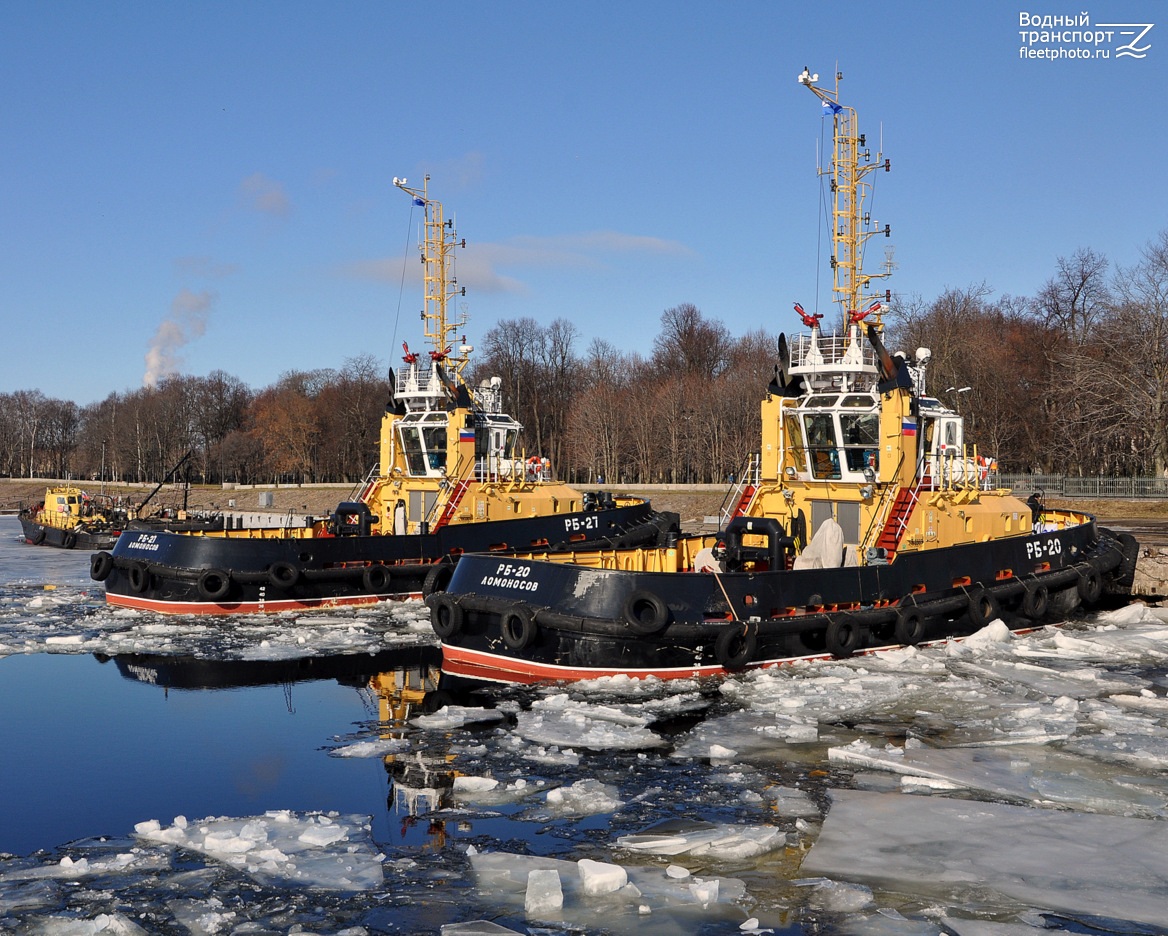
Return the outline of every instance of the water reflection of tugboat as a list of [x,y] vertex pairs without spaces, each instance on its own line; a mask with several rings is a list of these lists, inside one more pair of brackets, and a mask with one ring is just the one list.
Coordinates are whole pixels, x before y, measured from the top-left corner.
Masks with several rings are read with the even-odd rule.
[[96,655],[101,662],[113,661],[122,676],[128,680],[159,686],[166,690],[209,690],[292,684],[303,681],[332,679],[343,685],[360,689],[377,688],[376,682],[396,679],[402,686],[437,681],[441,659],[440,650],[431,646],[413,646],[370,653],[304,657],[295,659],[265,660],[210,659],[188,655],[140,654]]
[[463,556],[445,593],[429,596],[434,629],[443,641],[444,670],[464,675],[524,682],[620,674],[671,677],[727,672],[805,658],[839,656],[969,634],[1001,617],[1010,628],[1024,629],[1106,596],[1129,594],[1138,548],[1133,537],[1100,529],[1090,514],[1049,508],[985,484],[976,448],[965,444],[963,418],[926,391],[927,349],[919,349],[911,362],[884,349],[882,317],[890,296],[863,295],[873,277],[861,273],[863,245],[882,229],[863,212],[867,173],[890,168],[878,153],[873,160],[851,109],[825,90],[805,71],[799,80],[818,97],[833,121],[834,288],[842,313],[840,335],[823,335],[819,315],[797,310],[810,332],[789,344],[780,336],[776,372],[761,405],[762,444],[734,497],[729,520],[717,536],[684,537],[664,548],[578,550],[569,561],[534,551],[518,557]]
[[94,555],[90,575],[105,584],[108,603],[123,607],[181,614],[231,614],[367,604],[430,590],[445,583],[453,558],[464,552],[525,548],[569,549],[583,543],[657,543],[679,528],[676,514],[657,515],[645,499],[580,492],[554,479],[548,460],[519,451],[520,424],[504,411],[500,379],[494,377],[471,388],[465,373],[472,348],[461,334],[467,318],[448,314],[448,300],[464,293],[452,272],[457,241],[452,220],[444,220],[442,204],[399,179],[394,182],[425,210],[422,256],[425,270],[425,335],[432,345],[427,355],[405,349],[404,364],[395,375],[394,395],[381,424],[379,465],[353,501],[340,503],[332,515],[299,528],[229,530],[192,536],[129,532],[120,536],[113,551]]

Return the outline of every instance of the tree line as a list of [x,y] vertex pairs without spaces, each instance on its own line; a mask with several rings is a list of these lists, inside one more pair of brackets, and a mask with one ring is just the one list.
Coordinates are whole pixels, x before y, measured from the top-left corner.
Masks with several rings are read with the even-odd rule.
[[[1145,247],[1136,265],[1120,268],[1086,247],[1057,260],[1055,271],[1033,298],[998,296],[985,284],[948,289],[935,299],[899,298],[886,318],[886,345],[912,354],[919,345],[932,349],[927,389],[966,417],[967,441],[996,456],[1001,470],[1067,474],[1160,475],[1168,468],[1168,236],[1167,230]],[[685,483],[721,482],[742,470],[759,440],[759,407],[777,359],[778,332],[802,327],[790,312],[774,325],[738,337],[690,303],[664,310],[650,354],[640,355],[598,338],[581,351],[579,329],[563,318],[542,326],[532,318],[501,321],[486,334],[470,380],[501,376],[507,409],[524,424],[526,453],[545,455],[570,482]],[[287,372],[273,385],[257,391],[222,370],[203,377],[181,375],[83,407],[31,390],[0,394],[0,476],[159,481],[189,451],[185,477],[198,483],[358,482],[375,464],[380,419],[391,396],[391,374],[380,360],[367,355],[344,360],[342,368]]]

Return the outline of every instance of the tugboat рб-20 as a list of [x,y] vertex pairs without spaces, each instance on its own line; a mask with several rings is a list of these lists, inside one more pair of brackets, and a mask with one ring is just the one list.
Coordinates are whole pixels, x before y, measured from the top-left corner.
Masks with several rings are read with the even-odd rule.
[[515,549],[563,549],[586,543],[655,543],[678,531],[677,514],[656,514],[645,499],[581,492],[553,479],[548,461],[519,451],[520,423],[503,411],[500,379],[493,378],[472,389],[463,379],[472,349],[460,335],[466,316],[448,317],[448,300],[464,293],[454,277],[454,249],[461,245],[439,201],[397,179],[393,182],[425,210],[422,256],[425,273],[425,335],[433,347],[425,356],[405,349],[404,366],[396,371],[394,395],[380,426],[380,465],[355,500],[339,504],[331,516],[300,528],[225,530],[209,533],[124,532],[111,551],[92,556],[91,577],[104,582],[109,605],[177,614],[232,614],[368,604],[442,587],[461,552]]
[[810,332],[788,344],[780,335],[776,373],[761,405],[761,447],[739,489],[729,521],[716,536],[685,536],[658,548],[581,549],[570,555],[462,556],[445,592],[428,596],[433,627],[443,643],[443,671],[469,677],[524,682],[618,675],[672,677],[717,674],[813,657],[831,657],[966,635],[999,618],[1011,629],[1031,628],[1048,617],[1130,591],[1139,546],[1132,536],[1101,530],[1089,514],[1045,507],[982,483],[976,449],[964,443],[962,417],[926,391],[925,379],[930,353],[920,348],[911,362],[886,350],[881,339],[887,296],[863,295],[873,277],[861,273],[864,243],[881,229],[862,213],[868,173],[890,168],[879,154],[871,158],[852,108],[839,104],[838,91],[826,92],[806,70],[798,79],[821,100],[835,130],[832,165],[834,294],[842,313],[842,334],[824,335],[817,315],[796,308]]

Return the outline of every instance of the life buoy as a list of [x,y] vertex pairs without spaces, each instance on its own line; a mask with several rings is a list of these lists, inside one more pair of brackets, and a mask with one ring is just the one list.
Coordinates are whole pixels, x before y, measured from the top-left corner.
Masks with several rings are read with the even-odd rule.
[[71,549],[75,548],[77,541],[77,535],[74,531],[69,531],[64,534],[62,544],[63,548],[67,549]]
[[231,582],[230,573],[217,569],[208,569],[201,573],[197,582],[197,588],[200,595],[205,599],[211,601],[217,601],[225,597],[230,588]]
[[624,619],[629,628],[639,635],[650,635],[662,630],[668,621],[669,610],[663,599],[654,593],[643,589],[637,589],[625,600],[622,611]]
[[426,574],[422,587],[423,598],[427,598],[436,593],[445,591],[452,577],[455,563],[446,557],[433,564]]
[[465,619],[465,613],[463,609],[452,596],[444,594],[436,598],[431,607],[431,624],[437,636],[445,642],[455,637],[461,632]]
[[1045,584],[1036,584],[1026,588],[1021,604],[1021,611],[1024,616],[1032,620],[1039,620],[1046,616],[1049,608],[1049,590]]
[[1098,571],[1093,567],[1089,567],[1081,573],[1077,585],[1078,593],[1084,604],[1091,605],[1099,601],[1102,594],[1103,586],[1102,579]]
[[531,645],[538,635],[538,626],[531,611],[522,605],[516,605],[503,612],[500,619],[503,642],[510,649],[514,651],[522,651]]
[[906,646],[915,646],[922,640],[925,634],[926,626],[925,617],[918,607],[911,605],[898,608],[894,630],[894,636],[897,643]]
[[289,562],[275,562],[269,567],[268,574],[269,582],[273,587],[285,589],[293,587],[300,579],[301,571],[297,566]]
[[145,592],[149,588],[151,576],[148,568],[143,562],[135,562],[128,568],[128,583],[130,588],[134,593],[141,594]]
[[975,627],[982,628],[1001,616],[1001,609],[1000,602],[991,592],[981,587],[975,587],[969,591],[968,616]]
[[90,573],[91,579],[99,582],[104,581],[112,571],[114,564],[113,556],[109,552],[101,551],[91,556],[91,560]]
[[741,670],[753,659],[757,650],[757,639],[758,625],[754,621],[727,625],[719,634],[716,640],[714,649],[717,662],[727,671]]
[[827,648],[834,658],[843,658],[850,656],[859,648],[861,637],[860,627],[848,618],[839,617],[831,620],[827,628],[825,642]]
[[368,592],[378,593],[385,590],[391,579],[390,571],[383,565],[373,565],[366,568],[362,574],[362,581],[364,589]]

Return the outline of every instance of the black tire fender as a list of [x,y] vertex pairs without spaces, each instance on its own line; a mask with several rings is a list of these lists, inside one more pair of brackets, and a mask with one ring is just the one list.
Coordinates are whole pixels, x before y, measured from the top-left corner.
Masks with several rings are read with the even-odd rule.
[[1085,605],[1092,605],[1098,602],[1102,594],[1103,586],[1102,579],[1098,571],[1093,567],[1089,567],[1080,573],[1077,588],[1080,597]]
[[862,635],[860,626],[850,619],[843,617],[836,617],[830,621],[827,628],[825,642],[828,650],[835,658],[845,658],[850,656],[859,648]]
[[129,588],[133,592],[137,594],[141,594],[147,591],[150,585],[151,577],[149,569],[145,563],[139,562],[134,562],[129,567],[127,572]]
[[916,646],[925,637],[926,625],[925,617],[920,608],[914,605],[909,605],[898,608],[894,629],[894,638],[897,643],[904,646]]
[[456,637],[461,631],[465,621],[465,611],[452,596],[444,594],[438,596],[431,605],[431,623],[436,635],[443,641],[448,641]]
[[77,534],[73,531],[69,531],[64,534],[62,544],[64,549],[71,549],[75,548],[77,541]]
[[533,643],[538,635],[538,626],[530,609],[522,605],[515,605],[503,612],[500,616],[500,623],[503,641],[506,646],[513,651],[523,651]]
[[714,652],[719,665],[727,671],[738,671],[747,666],[753,659],[757,650],[758,625],[754,622],[736,622],[726,626],[718,635],[715,643]]
[[969,603],[968,608],[968,615],[972,623],[979,629],[984,627],[1001,616],[1001,605],[997,598],[989,591],[983,587],[977,586],[968,592]]
[[110,574],[114,565],[114,560],[112,555],[106,551],[101,551],[91,555],[90,572],[90,576],[92,580],[100,582],[105,580]]
[[32,537],[27,540],[33,545],[39,545],[43,543],[46,537],[46,532],[44,528],[40,528],[34,533]]
[[1049,590],[1045,584],[1038,583],[1027,586],[1023,596],[1020,609],[1023,615],[1032,620],[1039,620],[1046,616],[1049,609],[1050,601]]
[[268,571],[269,583],[274,587],[284,589],[294,587],[300,580],[301,570],[291,562],[281,561],[272,564]]
[[432,565],[428,571],[423,582],[422,589],[423,598],[427,598],[434,594],[445,591],[452,577],[457,560],[452,560],[448,557],[444,557]]
[[669,610],[664,600],[654,592],[642,589],[638,589],[628,596],[622,607],[622,613],[627,626],[636,633],[642,635],[652,635],[663,629],[669,620]]
[[231,577],[229,572],[217,569],[207,569],[201,573],[197,581],[197,589],[201,597],[210,601],[218,601],[226,596],[231,586]]
[[392,580],[389,570],[383,565],[371,565],[364,569],[362,576],[362,582],[364,589],[368,592],[376,593],[384,591]]

